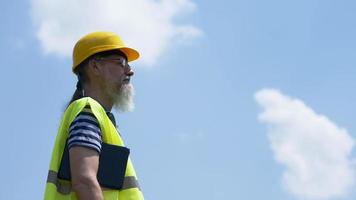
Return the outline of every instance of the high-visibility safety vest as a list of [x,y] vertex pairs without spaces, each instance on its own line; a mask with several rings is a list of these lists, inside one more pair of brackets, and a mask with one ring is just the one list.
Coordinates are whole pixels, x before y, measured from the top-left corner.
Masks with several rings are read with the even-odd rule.
[[[44,200],[77,200],[76,194],[71,187],[71,182],[57,178],[57,174],[59,169],[66,141],[68,137],[69,127],[72,122],[75,118],[83,109],[86,105],[90,105],[92,111],[99,123],[101,132],[102,141],[109,144],[120,146],[124,146],[123,141],[118,133],[116,128],[107,115],[103,107],[95,100],[89,97],[85,97],[71,103],[65,112],[60,125],[52,154],[46,186]],[[143,200],[144,198],[138,184],[136,174],[133,166],[129,157],[124,179],[123,188],[119,190],[115,190],[102,188],[102,192],[105,200]]]

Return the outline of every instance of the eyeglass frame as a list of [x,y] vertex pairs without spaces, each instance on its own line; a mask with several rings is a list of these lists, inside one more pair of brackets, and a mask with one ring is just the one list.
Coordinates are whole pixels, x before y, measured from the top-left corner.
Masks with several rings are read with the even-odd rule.
[[132,69],[131,68],[131,67],[128,63],[127,59],[123,58],[125,57],[114,58],[100,57],[98,56],[94,58],[95,60],[100,61],[106,61],[104,60],[111,61],[120,61],[118,62],[114,62],[117,63],[124,68]]

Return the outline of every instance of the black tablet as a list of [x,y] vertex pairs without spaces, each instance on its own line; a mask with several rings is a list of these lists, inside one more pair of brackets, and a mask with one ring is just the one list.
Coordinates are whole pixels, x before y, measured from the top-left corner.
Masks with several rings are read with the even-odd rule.
[[[127,147],[117,146],[105,143],[102,143],[101,152],[99,158],[99,167],[97,175],[98,181],[101,186],[112,189],[121,189],[123,185],[124,178],[128,159],[130,151]],[[69,157],[69,153],[68,148],[67,143],[66,144],[58,174],[58,178],[66,180],[71,180],[70,166]]]

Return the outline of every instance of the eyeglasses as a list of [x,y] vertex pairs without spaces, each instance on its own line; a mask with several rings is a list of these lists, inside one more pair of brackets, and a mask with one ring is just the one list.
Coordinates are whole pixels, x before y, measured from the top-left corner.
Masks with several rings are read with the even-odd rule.
[[115,61],[115,63],[116,63],[123,67],[124,68],[130,68],[130,67],[127,60],[124,58],[108,58],[102,57],[98,57],[94,59],[97,59],[95,60],[106,61],[104,60],[111,61]]

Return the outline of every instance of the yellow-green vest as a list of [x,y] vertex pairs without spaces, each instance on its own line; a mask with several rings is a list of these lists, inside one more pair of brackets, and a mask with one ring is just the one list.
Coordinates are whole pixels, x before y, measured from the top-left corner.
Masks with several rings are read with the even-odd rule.
[[[85,97],[71,103],[65,112],[60,125],[52,154],[46,186],[44,200],[77,200],[76,195],[71,188],[71,182],[63,180],[57,178],[57,174],[59,169],[68,133],[69,127],[72,122],[79,113],[83,110],[86,105],[90,105],[92,111],[99,123],[101,132],[102,141],[109,144],[120,146],[125,146],[115,127],[107,115],[103,107],[95,100],[89,97]],[[127,165],[123,187],[121,190],[102,189],[103,195],[105,200],[143,200],[144,198],[138,184],[136,174],[133,166],[129,157]]]

